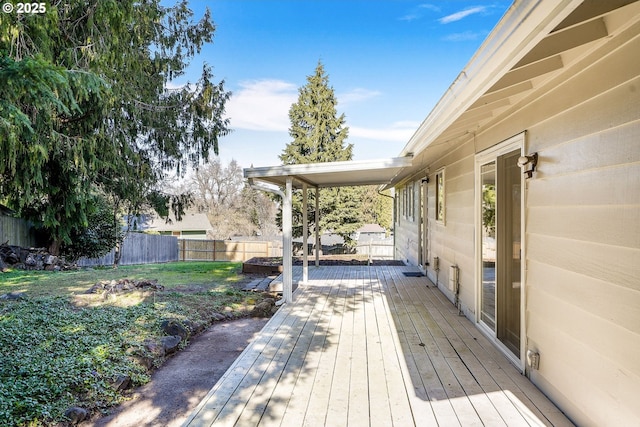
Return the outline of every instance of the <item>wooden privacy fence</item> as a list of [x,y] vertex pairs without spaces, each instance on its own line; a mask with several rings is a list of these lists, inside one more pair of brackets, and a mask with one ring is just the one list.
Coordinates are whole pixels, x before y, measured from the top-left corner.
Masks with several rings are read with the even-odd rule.
[[30,231],[31,227],[30,223],[20,218],[16,218],[4,215],[0,215],[0,243],[4,243],[8,241],[8,245],[12,245],[26,247],[32,247],[37,244],[33,235]]
[[[129,233],[123,241],[121,248],[121,255],[120,265],[130,265],[139,264],[160,263],[174,261],[178,261],[178,240],[175,236],[156,235],[137,233]],[[115,251],[113,250],[106,255],[100,258],[87,259],[82,257],[78,262],[78,266],[90,266],[113,265]]]
[[282,256],[281,247],[276,246],[270,241],[242,241],[220,240],[211,240],[179,239],[179,257],[181,261],[234,261],[236,262],[245,261],[254,257],[263,257]]

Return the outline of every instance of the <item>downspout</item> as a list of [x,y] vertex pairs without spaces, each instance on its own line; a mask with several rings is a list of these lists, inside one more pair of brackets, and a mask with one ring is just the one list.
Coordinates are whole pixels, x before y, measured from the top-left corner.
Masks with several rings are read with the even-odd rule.
[[[253,189],[261,191],[269,192],[278,196],[282,199],[284,204],[285,195],[282,191],[277,188],[271,187],[261,184],[257,183],[251,178],[248,179],[249,186]],[[276,302],[276,306],[280,306],[286,302],[283,293],[283,298],[282,298]],[[285,249],[284,234],[283,237],[283,252]]]

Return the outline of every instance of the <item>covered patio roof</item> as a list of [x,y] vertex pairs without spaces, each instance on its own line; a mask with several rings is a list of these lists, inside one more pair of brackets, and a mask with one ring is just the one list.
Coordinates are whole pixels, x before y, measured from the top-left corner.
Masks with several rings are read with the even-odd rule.
[[[347,161],[273,166],[244,169],[244,176],[249,182],[253,188],[278,194],[282,198],[283,260],[283,302],[291,302],[293,297],[292,264],[292,188],[302,188],[303,194],[303,247],[307,247],[308,230],[307,203],[308,198],[307,194],[309,186],[314,188],[331,187],[371,185],[390,185],[402,170],[412,165],[412,155],[407,155],[403,157],[377,160]],[[308,279],[308,256],[305,250],[303,256],[303,284]],[[317,213],[315,219],[315,230],[318,231],[319,219]],[[319,252],[316,250],[316,266],[319,265]],[[316,232],[316,247],[320,246],[318,233]],[[273,188],[260,184],[265,183],[278,186]],[[316,213],[318,212],[318,197],[316,197]]]
[[346,186],[374,185],[389,184],[403,168],[411,166],[412,162],[412,156],[373,160],[331,162],[321,163],[286,165],[262,167],[244,169],[244,177],[250,180],[257,180],[284,187],[288,178],[292,179],[294,188],[302,188],[303,184],[315,188]]

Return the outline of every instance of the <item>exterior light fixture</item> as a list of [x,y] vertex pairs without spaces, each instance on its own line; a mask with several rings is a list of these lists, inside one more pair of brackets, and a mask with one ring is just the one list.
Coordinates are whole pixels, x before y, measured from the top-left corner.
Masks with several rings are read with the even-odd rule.
[[519,157],[517,163],[519,167],[523,169],[523,174],[525,174],[527,179],[532,177],[533,173],[536,168],[538,160],[538,154],[537,152],[530,155],[524,156]]

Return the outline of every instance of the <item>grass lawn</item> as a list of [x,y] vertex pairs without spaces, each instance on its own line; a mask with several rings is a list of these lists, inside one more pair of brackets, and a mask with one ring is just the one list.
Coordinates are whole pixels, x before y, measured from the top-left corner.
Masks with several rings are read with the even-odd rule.
[[[178,321],[194,332],[205,327],[221,314],[231,317],[244,317],[263,296],[239,291],[240,286],[250,280],[240,273],[241,263],[179,262],[174,263],[90,269],[64,272],[26,271],[11,271],[0,275],[0,295],[19,292],[27,296],[20,300],[0,300],[0,426],[25,426],[54,425],[65,420],[65,410],[75,406],[91,412],[103,411],[126,398],[127,390],[120,390],[123,379],[130,380],[132,387],[148,382],[150,370],[160,365],[166,358],[159,344],[165,335],[161,327],[163,320]],[[161,291],[133,291],[122,294],[87,294],[87,290],[100,281],[122,278],[155,280],[165,288]]]

